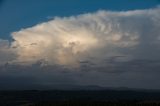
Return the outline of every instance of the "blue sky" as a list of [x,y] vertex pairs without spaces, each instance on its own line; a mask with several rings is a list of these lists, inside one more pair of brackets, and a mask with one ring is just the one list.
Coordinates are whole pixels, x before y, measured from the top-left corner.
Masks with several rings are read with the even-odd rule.
[[30,27],[42,22],[49,20],[51,17],[58,16],[62,17],[81,14],[89,12],[94,12],[101,9],[104,10],[111,10],[116,11],[127,10],[144,9],[151,8],[156,6],[160,3],[159,0],[22,0],[0,0],[0,38],[5,39],[9,39],[10,37],[10,33],[16,31],[21,30],[19,29]]

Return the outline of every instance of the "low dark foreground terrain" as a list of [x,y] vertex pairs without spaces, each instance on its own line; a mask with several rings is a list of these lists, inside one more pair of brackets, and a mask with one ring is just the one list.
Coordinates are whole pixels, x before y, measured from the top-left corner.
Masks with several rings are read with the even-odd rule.
[[73,90],[69,90],[65,91],[63,90],[50,90],[46,91],[32,90],[25,90],[23,91],[0,91],[0,106],[160,106],[160,92],[158,91],[153,91],[125,90]]

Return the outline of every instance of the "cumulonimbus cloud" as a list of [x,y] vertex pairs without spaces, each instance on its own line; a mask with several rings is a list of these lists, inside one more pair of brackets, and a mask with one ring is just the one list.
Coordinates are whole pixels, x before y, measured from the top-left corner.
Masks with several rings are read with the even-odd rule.
[[[116,12],[110,11],[101,10],[97,12],[93,13],[89,13],[83,14],[76,16],[66,17],[60,18],[62,17],[55,17],[53,20],[39,24],[29,28],[22,29],[19,31],[12,33],[13,41],[8,49],[10,53],[11,50],[17,57],[13,59],[9,62],[15,63],[24,64],[32,64],[40,60],[42,60],[51,65],[54,64],[74,66],[78,66],[80,61],[87,61],[87,60],[95,62],[95,63],[103,61],[107,57],[123,55],[132,58],[137,57],[135,56],[143,57],[143,49],[145,45],[151,48],[156,46],[155,50],[157,50],[160,45],[159,43],[160,39],[160,9],[158,6],[157,8],[141,10],[125,11]],[[129,58],[124,58],[127,60]]]

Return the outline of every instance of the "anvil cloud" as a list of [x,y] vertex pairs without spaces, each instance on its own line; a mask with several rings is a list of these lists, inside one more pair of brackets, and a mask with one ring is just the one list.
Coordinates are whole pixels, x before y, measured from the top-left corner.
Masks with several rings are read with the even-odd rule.
[[39,86],[48,86],[45,88],[55,87],[60,84],[72,85],[94,85],[118,87],[123,86],[135,88],[134,87],[160,89],[159,79],[160,71],[160,7],[142,10],[120,11],[111,11],[101,10],[94,13],[88,13],[75,16],[65,17],[56,17],[48,22],[44,22],[40,24],[11,33],[12,41],[0,39],[0,89],[13,89],[19,87],[22,89],[35,88],[39,88]]
[[[149,48],[154,49],[151,47],[159,46],[160,34],[160,10],[158,7],[153,9],[140,10],[128,11],[115,12],[109,11],[100,11],[93,13],[89,13],[76,16],[66,17],[61,18],[56,16],[53,20],[39,24],[29,28],[22,29],[19,31],[11,33],[14,41],[11,43],[10,48],[5,48],[9,53],[7,49],[14,49],[9,51],[14,51],[17,57],[11,60],[12,63],[17,62],[20,64],[23,63],[28,64],[32,64],[40,60],[44,60],[49,64],[56,64],[73,66],[77,66],[80,61],[93,61],[93,62],[97,61],[101,62],[104,59],[113,56],[128,56],[128,58],[132,58],[136,56],[142,54],[136,52],[143,52],[143,46],[148,45]],[[2,56],[5,50],[1,46],[1,52],[3,49]],[[0,40],[2,46],[4,41]],[[7,44],[4,45],[5,47]]]
[[[13,40],[9,45],[8,41],[0,40],[0,45],[1,51],[0,56],[4,56],[4,59],[1,59],[0,61],[7,61],[11,63],[26,64],[33,64],[41,60],[50,65],[54,65],[55,64],[60,65],[75,66],[79,66],[79,63],[83,61],[90,61],[96,64],[102,64],[104,60],[108,58],[118,56],[117,61],[130,61],[131,59],[142,58],[142,59],[155,58],[143,51],[150,50],[155,51],[159,51],[160,43],[160,9],[158,6],[157,8],[141,10],[125,11],[116,12],[110,11],[101,10],[94,13],[90,13],[82,14],[77,16],[63,17],[56,17],[52,20],[38,24],[32,27],[28,28],[22,29],[11,34]],[[156,58],[160,54],[153,53]]]

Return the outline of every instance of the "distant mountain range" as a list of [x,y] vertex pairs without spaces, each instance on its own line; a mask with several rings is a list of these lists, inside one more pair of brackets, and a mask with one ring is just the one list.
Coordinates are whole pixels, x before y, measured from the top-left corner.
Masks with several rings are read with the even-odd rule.
[[158,89],[148,89],[136,88],[120,87],[103,87],[96,85],[78,85],[62,84],[56,84],[52,85],[32,85],[28,86],[30,85],[23,86],[19,88],[15,89],[15,88],[12,89],[10,86],[10,89],[5,88],[1,89],[0,90],[62,90],[77,91],[81,90],[84,91],[82,90],[93,91],[97,91],[106,90],[121,91],[142,91],[149,92],[147,91],[151,92],[153,91],[154,93],[154,91],[158,92],[156,91],[160,92],[160,90]]
[[[160,91],[159,89],[149,89],[139,88],[135,88],[121,87],[104,87],[96,85],[56,85],[49,88],[49,89],[53,90],[51,89],[56,90],[109,90],[124,91],[128,90],[135,91]],[[47,88],[46,86],[44,89]]]

